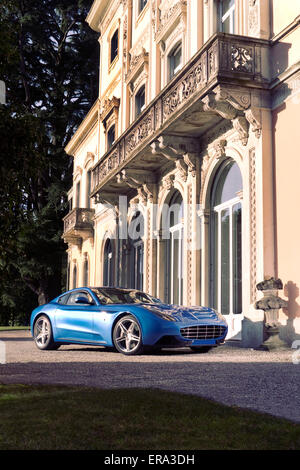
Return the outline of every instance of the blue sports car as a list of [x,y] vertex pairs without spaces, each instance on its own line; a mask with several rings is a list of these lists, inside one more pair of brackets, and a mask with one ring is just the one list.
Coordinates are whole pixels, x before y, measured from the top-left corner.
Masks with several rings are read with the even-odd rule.
[[46,304],[38,307],[31,313],[31,330],[36,346],[42,350],[55,349],[64,344],[72,344],[99,345],[114,348],[121,353],[128,355],[140,354],[145,348],[151,347],[158,349],[165,347],[179,347],[188,346],[197,352],[206,352],[213,347],[224,342],[227,332],[227,325],[223,316],[211,308],[197,307],[187,307],[165,304],[159,300],[143,292],[131,289],[107,287],[74,288]]

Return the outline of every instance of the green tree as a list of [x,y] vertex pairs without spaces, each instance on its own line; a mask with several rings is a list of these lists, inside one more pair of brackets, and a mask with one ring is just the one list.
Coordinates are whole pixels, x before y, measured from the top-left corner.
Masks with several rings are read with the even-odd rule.
[[24,293],[24,283],[37,296],[39,303],[44,303],[61,291],[64,281],[62,276],[66,248],[62,240],[62,219],[66,212],[66,192],[71,187],[72,161],[63,149],[97,97],[98,84],[97,71],[98,53],[97,34],[90,30],[85,21],[92,0],[75,0],[71,2],[59,0],[2,0],[0,6],[0,79],[5,80],[7,91],[7,105],[0,107],[0,303],[11,306],[17,305],[18,291]]

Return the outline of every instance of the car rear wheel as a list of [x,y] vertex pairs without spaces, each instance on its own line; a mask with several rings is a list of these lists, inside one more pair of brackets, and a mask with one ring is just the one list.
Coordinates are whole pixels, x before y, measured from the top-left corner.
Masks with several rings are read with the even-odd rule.
[[42,350],[51,350],[56,349],[60,346],[53,341],[53,336],[51,323],[49,319],[46,315],[41,315],[36,321],[34,327],[34,335],[33,335],[35,343],[38,348]]
[[126,315],[119,320],[116,324],[113,331],[113,340],[115,348],[121,353],[127,355],[133,355],[140,354],[143,350],[142,338],[142,334],[140,326],[135,318],[131,315]]
[[200,353],[206,353],[212,349],[212,347],[206,346],[191,346],[190,348],[193,352]]

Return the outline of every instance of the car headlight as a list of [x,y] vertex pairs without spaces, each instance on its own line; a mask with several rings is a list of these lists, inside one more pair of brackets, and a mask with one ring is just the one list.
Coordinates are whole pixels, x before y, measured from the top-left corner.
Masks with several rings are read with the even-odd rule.
[[220,313],[216,311],[215,312],[215,313],[220,321],[223,321],[226,325],[227,323],[227,322],[224,316]]
[[150,312],[154,314],[160,318],[168,321],[175,322],[176,322],[176,320],[173,316],[172,318],[172,314],[167,313],[164,311],[155,306],[145,305],[143,307],[150,311]]

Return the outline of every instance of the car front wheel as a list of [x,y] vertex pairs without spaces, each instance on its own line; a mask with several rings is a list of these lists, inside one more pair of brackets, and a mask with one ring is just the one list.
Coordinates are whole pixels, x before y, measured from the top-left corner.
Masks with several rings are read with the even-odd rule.
[[143,350],[142,338],[142,334],[140,326],[135,318],[131,315],[126,315],[119,320],[116,324],[113,331],[113,340],[115,348],[121,353],[127,355],[133,355],[140,354]]
[[35,343],[38,348],[42,350],[51,350],[56,349],[60,346],[53,341],[53,336],[51,323],[49,319],[46,315],[41,315],[36,321],[34,327],[34,335],[33,335]]

